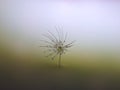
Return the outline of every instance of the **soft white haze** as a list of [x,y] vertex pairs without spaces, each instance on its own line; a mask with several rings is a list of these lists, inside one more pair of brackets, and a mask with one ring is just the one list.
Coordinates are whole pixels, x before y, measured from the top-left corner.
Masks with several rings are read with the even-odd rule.
[[41,34],[46,31],[49,30],[54,32],[55,30],[54,26],[59,26],[63,28],[64,32],[68,32],[71,36],[70,39],[75,40],[78,42],[75,44],[80,44],[76,47],[87,48],[94,48],[98,47],[98,49],[103,47],[106,48],[119,50],[120,46],[120,2],[118,1],[105,1],[101,0],[97,1],[71,0],[44,0],[1,0],[0,3],[0,20],[1,26],[5,28],[6,32],[12,36],[17,37],[15,38],[20,44],[24,40],[28,40],[31,42],[32,40],[32,44],[38,44],[39,39],[41,38]]

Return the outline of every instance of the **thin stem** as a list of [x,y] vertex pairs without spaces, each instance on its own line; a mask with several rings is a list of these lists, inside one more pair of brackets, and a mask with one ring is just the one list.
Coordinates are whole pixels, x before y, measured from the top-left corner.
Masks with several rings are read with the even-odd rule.
[[59,54],[59,61],[58,66],[60,69],[61,65],[61,54]]

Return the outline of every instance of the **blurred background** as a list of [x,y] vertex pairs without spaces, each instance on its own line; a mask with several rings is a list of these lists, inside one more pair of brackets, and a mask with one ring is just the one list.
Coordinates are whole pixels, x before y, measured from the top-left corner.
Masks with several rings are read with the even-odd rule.
[[[94,0],[90,1],[86,0],[0,0],[0,89],[15,89],[15,90],[19,89],[38,90],[36,89],[43,90],[77,90],[91,90],[89,89],[96,90],[108,90],[112,89],[114,90],[120,88],[120,24],[120,2],[117,0]],[[51,32],[56,34],[55,27],[60,27],[63,31],[68,33],[68,41],[76,40],[73,47],[69,49],[69,50],[62,58],[62,67],[60,68],[57,67],[58,63],[58,57],[53,61],[49,58],[45,58],[44,48],[40,48],[40,45],[42,45],[41,39],[43,34],[48,31],[52,31]]]

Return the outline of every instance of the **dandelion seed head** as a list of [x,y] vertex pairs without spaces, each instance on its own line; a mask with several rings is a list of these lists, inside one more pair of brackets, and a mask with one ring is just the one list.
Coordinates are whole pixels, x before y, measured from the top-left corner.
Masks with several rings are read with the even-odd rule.
[[72,47],[74,42],[75,41],[73,41],[69,43],[67,41],[67,33],[64,34],[62,30],[59,28],[59,31],[56,27],[56,33],[58,34],[51,33],[53,32],[48,31],[47,34],[42,35],[45,36],[43,37],[47,39],[42,40],[40,41],[44,42],[45,45],[44,45],[40,47],[45,47],[46,48],[46,52],[48,52],[47,58],[48,57],[50,57],[51,55],[53,61],[54,59],[57,55],[61,55],[65,54],[68,50],[68,48]]

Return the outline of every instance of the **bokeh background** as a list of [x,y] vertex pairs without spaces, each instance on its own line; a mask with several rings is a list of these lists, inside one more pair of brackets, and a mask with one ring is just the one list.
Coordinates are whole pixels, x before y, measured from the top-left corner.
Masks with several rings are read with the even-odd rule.
[[[120,89],[120,24],[120,0],[90,0],[92,1],[84,0],[0,0],[0,90],[12,89],[19,90],[17,89],[24,90],[22,89],[29,90],[73,90],[105,90],[113,90]],[[73,47],[69,49],[69,50],[62,58],[62,67],[60,68],[57,67],[58,63],[58,57],[54,60],[45,57],[44,48],[40,48],[42,35],[49,30],[50,31],[56,34],[55,27],[60,27],[63,31],[68,33],[68,41],[76,40]]]

